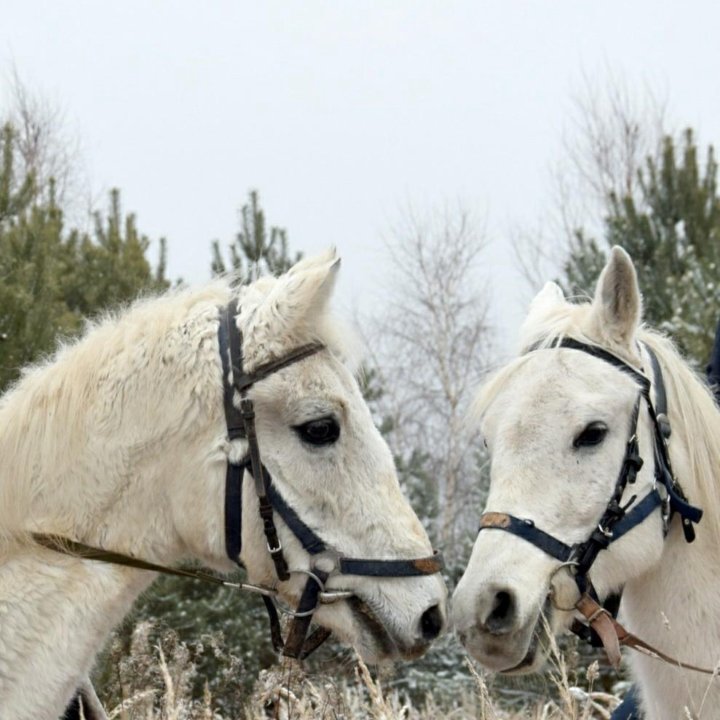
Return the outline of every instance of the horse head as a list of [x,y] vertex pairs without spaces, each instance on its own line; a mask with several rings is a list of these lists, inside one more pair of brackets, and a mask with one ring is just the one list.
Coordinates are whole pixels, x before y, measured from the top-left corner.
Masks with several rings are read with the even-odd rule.
[[[489,669],[502,672],[532,671],[541,668],[548,650],[545,632],[560,633],[571,626],[579,593],[593,587],[601,598],[660,565],[669,518],[684,499],[671,475],[653,402],[659,378],[653,376],[652,346],[668,342],[641,330],[641,298],[634,266],[624,250],[615,247],[600,277],[592,303],[569,304],[558,286],[549,282],[534,300],[522,330],[522,352],[485,385],[477,399],[474,413],[491,456],[491,477],[486,512],[466,570],[454,593],[453,624],[470,653]],[[681,445],[674,454],[675,462],[687,465]],[[680,533],[678,523],[669,532]]]
[[[390,451],[375,425],[356,378],[351,339],[329,312],[338,263],[333,252],[304,260],[279,278],[264,278],[241,288],[222,280],[198,289],[182,289],[139,301],[117,315],[100,318],[79,341],[64,345],[54,358],[29,370],[0,402],[2,477],[0,483],[0,600],[5,618],[1,662],[13,657],[11,674],[0,673],[0,702],[12,717],[56,717],[90,669],[96,650],[154,575],[147,570],[194,560],[224,574],[242,563],[256,589],[282,598],[300,617],[293,624],[295,655],[302,654],[309,617],[358,649],[369,660],[419,656],[442,630],[446,616],[446,588],[426,533],[401,491]],[[33,690],[37,674],[46,678],[39,693]]]
[[[253,468],[253,476],[264,471],[271,480],[271,498],[276,514],[278,535],[289,577],[278,577],[278,569],[271,557],[261,515],[255,483],[244,482],[241,560],[253,582],[275,586],[284,600],[297,609],[305,590],[344,591],[349,597],[341,601],[323,604],[312,600],[313,619],[359,649],[369,659],[418,656],[441,631],[445,621],[445,589],[425,531],[400,490],[392,455],[375,425],[353,372],[351,342],[328,312],[338,263],[333,252],[301,262],[279,279],[266,279],[239,293],[236,323],[242,334],[245,371],[250,373],[292,353],[298,348],[309,347],[308,354],[277,371],[265,374],[247,390],[254,406],[258,445],[262,452],[263,468]],[[227,453],[232,462],[253,455],[245,437],[231,441]],[[210,526],[217,526],[217,506],[208,518]]]

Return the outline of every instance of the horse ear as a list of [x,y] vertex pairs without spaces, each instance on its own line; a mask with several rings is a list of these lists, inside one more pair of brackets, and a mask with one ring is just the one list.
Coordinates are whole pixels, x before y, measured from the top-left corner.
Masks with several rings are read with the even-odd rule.
[[562,290],[556,283],[548,281],[533,299],[530,304],[528,313],[521,327],[520,334],[520,347],[524,350],[535,343],[542,334],[544,321],[560,306],[565,305],[566,301]]
[[304,259],[279,278],[277,282],[258,311],[256,322],[266,321],[269,326],[276,325],[279,320],[287,331],[297,329],[299,325],[305,323],[312,325],[324,314],[333,291],[336,276],[340,266],[340,260],[333,249],[320,255]]
[[562,289],[554,282],[548,281],[533,299],[530,304],[527,317],[522,325],[526,328],[531,329],[540,324],[549,313],[560,305],[564,305],[566,301]]
[[320,253],[315,255],[306,256],[294,264],[287,272],[288,275],[295,275],[300,274],[310,269],[325,266],[330,263],[339,261],[335,247],[331,247]]
[[640,323],[642,310],[642,302],[635,268],[629,254],[619,246],[613,246],[609,259],[599,278],[592,305],[593,313],[602,334],[623,345],[630,346]]
[[531,301],[529,314],[539,310],[545,310],[560,303],[565,303],[565,298],[563,292],[559,285],[551,281],[547,281],[541,291]]

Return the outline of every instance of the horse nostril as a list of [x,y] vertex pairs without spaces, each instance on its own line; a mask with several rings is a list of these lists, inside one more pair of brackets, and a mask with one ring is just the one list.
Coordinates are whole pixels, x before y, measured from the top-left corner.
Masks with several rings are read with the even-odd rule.
[[420,628],[423,639],[431,641],[437,638],[440,634],[443,628],[444,622],[443,615],[439,605],[434,605],[426,610],[422,615],[420,621]]
[[492,609],[485,621],[485,625],[488,631],[495,634],[501,634],[507,632],[511,629],[514,620],[515,612],[515,605],[512,594],[506,591],[497,591],[494,598]]

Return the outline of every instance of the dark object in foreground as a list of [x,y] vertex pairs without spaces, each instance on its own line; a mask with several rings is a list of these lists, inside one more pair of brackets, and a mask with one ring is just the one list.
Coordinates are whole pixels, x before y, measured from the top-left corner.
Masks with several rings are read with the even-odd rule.
[[80,687],[60,720],[107,720],[107,716],[98,698],[90,681],[86,680]]
[[638,704],[637,691],[635,686],[632,686],[626,695],[622,703],[616,708],[611,717],[611,720],[641,720],[641,716],[639,711]]

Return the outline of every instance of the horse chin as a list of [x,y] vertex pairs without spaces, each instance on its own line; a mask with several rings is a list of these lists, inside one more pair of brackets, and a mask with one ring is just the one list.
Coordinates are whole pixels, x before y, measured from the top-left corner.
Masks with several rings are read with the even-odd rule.
[[532,674],[541,670],[547,660],[545,652],[539,647],[540,643],[534,633],[530,645],[525,655],[521,661],[512,667],[499,671],[501,674],[509,676]]
[[409,643],[398,633],[392,629],[392,623],[383,618],[382,612],[365,599],[353,596],[328,612],[329,608],[322,608],[318,613],[317,619],[319,623],[331,630],[339,640],[353,646],[365,663],[378,664],[404,659],[413,660],[422,656],[429,646],[429,642],[424,641]]
[[489,671],[509,676],[535,673],[542,669],[547,659],[547,648],[543,640],[547,635],[547,625],[549,619],[541,612],[535,619],[510,634],[504,635],[493,634],[476,628],[461,633],[461,640],[471,656]]

